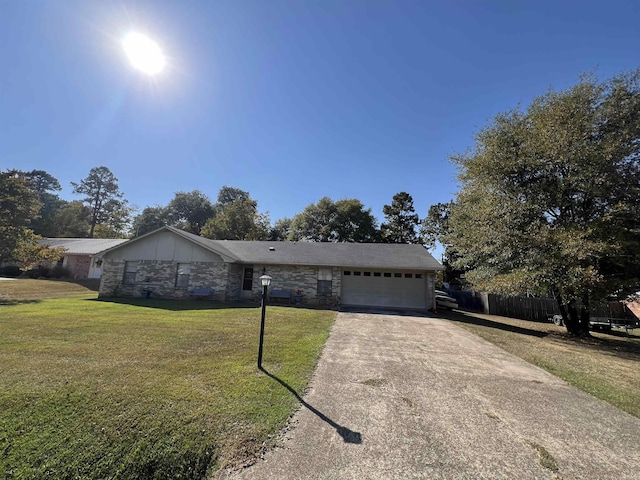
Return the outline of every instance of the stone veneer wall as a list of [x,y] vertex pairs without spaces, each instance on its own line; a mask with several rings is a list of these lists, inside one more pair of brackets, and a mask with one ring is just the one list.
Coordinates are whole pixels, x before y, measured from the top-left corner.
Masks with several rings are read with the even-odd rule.
[[177,299],[184,299],[189,298],[189,291],[197,287],[213,288],[216,300],[227,300],[227,288],[228,266],[224,263],[202,262],[190,262],[191,267],[188,287],[177,288],[175,285],[177,269],[177,262],[148,260],[138,261],[135,284],[131,285],[123,285],[122,281],[124,273],[125,260],[103,260],[103,272],[98,296],[130,296],[139,297],[145,295],[144,288],[153,288],[153,296],[158,297]]
[[[268,276],[272,276],[272,280],[269,290],[290,290],[294,292],[299,289],[302,290],[302,304],[317,305],[320,298],[328,297],[329,304],[338,304],[340,299],[341,285],[341,275],[342,269],[337,267],[295,266],[269,265],[254,265],[254,274],[252,291],[258,296],[262,291],[259,278],[264,270]],[[320,268],[331,268],[332,272],[332,292],[330,296],[320,295],[317,294],[317,286],[318,272]]]
[[[228,264],[228,270],[226,290],[226,300],[239,300],[241,297],[241,292],[243,279],[244,265],[232,264]],[[254,272],[254,278],[255,276],[255,270]],[[254,280],[255,283],[255,277]],[[259,280],[258,283],[259,286]]]

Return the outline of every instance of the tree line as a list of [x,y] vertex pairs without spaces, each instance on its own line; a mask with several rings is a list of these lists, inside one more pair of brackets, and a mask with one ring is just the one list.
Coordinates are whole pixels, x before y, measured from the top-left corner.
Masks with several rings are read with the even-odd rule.
[[379,225],[371,210],[356,199],[342,199],[335,201],[327,197],[307,206],[292,218],[282,218],[272,224],[268,212],[262,213],[258,210],[258,202],[245,190],[223,185],[214,201],[201,191],[179,192],[165,205],[148,206],[136,215],[137,207],[130,205],[119,188],[118,180],[108,167],[100,166],[91,169],[87,177],[71,184],[74,193],[83,197],[69,202],[59,197],[61,185],[54,176],[43,170],[24,171],[14,170],[0,171],[0,262],[13,261],[25,266],[43,262],[49,256],[53,258],[60,253],[53,254],[38,245],[37,240],[43,237],[80,238],[131,238],[143,235],[166,225],[175,227],[210,239],[330,242],[358,242],[423,243],[422,226],[410,194],[402,191],[393,196],[391,203],[383,208],[385,220]]

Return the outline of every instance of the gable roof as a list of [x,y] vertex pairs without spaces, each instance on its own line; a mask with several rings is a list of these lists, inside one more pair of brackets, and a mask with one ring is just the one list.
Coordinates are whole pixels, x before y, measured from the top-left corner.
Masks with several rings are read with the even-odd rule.
[[338,267],[426,270],[437,270],[443,267],[436,261],[422,245],[392,244],[357,243],[257,241],[232,241],[210,240],[217,246],[225,248],[231,252],[244,263],[278,265],[339,266]]
[[[248,264],[326,266],[390,269],[423,270],[442,270],[443,268],[422,245],[367,243],[296,242],[284,241],[256,241],[212,240],[171,227],[167,226],[129,241],[130,243],[142,241],[147,237],[163,230],[171,232],[221,256],[226,262]],[[114,245],[109,251],[117,249]]]
[[64,254],[69,255],[94,255],[107,249],[110,249],[128,241],[128,239],[107,239],[85,238],[47,238],[37,241],[42,245],[46,245],[53,248],[57,247],[61,247],[65,249]]

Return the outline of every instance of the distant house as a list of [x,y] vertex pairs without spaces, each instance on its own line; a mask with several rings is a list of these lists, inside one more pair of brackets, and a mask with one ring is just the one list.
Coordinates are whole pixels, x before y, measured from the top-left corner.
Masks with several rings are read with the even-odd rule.
[[211,240],[170,227],[162,228],[102,252],[103,272],[99,295],[142,296],[151,290],[154,296],[177,299],[188,298],[193,289],[213,289],[215,299],[226,301],[258,298],[261,291],[259,277],[266,273],[272,277],[271,291],[302,291],[303,303],[316,304],[326,301],[346,305],[417,310],[426,310],[434,307],[434,274],[443,268],[422,245],[244,241]]
[[79,279],[84,279],[88,278],[99,279],[102,273],[102,260],[98,254],[104,250],[112,248],[128,241],[127,239],[106,239],[84,238],[47,238],[39,241],[40,244],[52,247],[60,247],[64,249],[62,256],[58,262],[58,264],[70,270],[74,278]]

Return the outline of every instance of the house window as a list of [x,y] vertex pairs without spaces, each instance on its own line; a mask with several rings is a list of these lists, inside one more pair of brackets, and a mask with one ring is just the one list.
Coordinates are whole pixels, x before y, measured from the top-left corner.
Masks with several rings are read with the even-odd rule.
[[178,263],[177,266],[176,280],[175,283],[176,288],[188,288],[190,275],[190,263]]
[[354,276],[360,276],[361,274],[361,272],[359,271],[355,271],[353,272]]
[[318,272],[317,290],[317,294],[332,294],[332,269],[328,268],[320,268]]
[[421,279],[423,278],[423,274],[418,274],[420,273],[416,274],[415,273],[415,278],[417,279]]
[[402,274],[400,273],[394,273],[394,278],[401,278],[402,276]]
[[138,261],[126,261],[125,264],[125,268],[124,272],[123,281],[122,280],[123,285],[134,285],[135,283],[136,275],[138,267]]
[[381,272],[374,272],[374,277],[379,277],[381,276]]
[[385,272],[384,275],[384,277],[388,277],[387,278],[391,277],[391,273],[389,272]]
[[366,277],[371,276],[371,272],[363,272],[364,276]]
[[414,276],[410,273],[405,273],[404,277],[407,278],[411,278]]
[[244,291],[251,291],[253,286],[253,268],[251,267],[246,267],[245,269],[244,267],[243,283],[243,287],[242,287]]
[[351,275],[351,271],[345,271],[343,272],[345,276],[347,276]]

